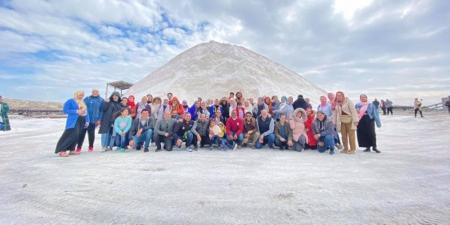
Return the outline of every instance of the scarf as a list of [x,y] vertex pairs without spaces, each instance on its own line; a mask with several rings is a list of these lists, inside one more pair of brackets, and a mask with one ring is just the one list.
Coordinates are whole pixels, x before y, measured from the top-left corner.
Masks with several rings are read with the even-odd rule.
[[361,119],[365,114],[367,110],[369,105],[368,102],[361,102],[360,105],[361,103],[361,108],[359,110],[359,119]]

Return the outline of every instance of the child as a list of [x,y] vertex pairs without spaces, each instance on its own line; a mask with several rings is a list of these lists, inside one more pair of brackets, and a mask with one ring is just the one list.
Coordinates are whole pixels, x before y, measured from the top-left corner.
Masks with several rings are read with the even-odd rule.
[[132,121],[131,117],[129,115],[129,109],[127,108],[123,108],[120,113],[120,116],[115,119],[114,123],[113,140],[116,140],[116,144],[118,144],[118,146],[117,150],[121,151],[125,151],[126,143],[126,138],[131,127]]

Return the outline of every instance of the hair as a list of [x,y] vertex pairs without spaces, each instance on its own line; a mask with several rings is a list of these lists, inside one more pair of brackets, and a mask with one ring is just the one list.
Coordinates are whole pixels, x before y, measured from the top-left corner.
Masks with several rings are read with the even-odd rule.
[[81,99],[78,99],[78,95],[82,93],[84,94],[84,91],[80,90],[79,90],[75,92],[74,95],[74,99],[77,103],[79,107],[79,109],[87,109],[87,107],[83,99],[79,100]]
[[160,97],[157,97],[153,98],[152,104],[153,103],[154,103],[159,100],[159,101],[162,105],[162,101]]
[[125,107],[121,109],[120,114],[121,114],[125,111],[127,111],[129,113],[130,112],[128,108],[129,107]]
[[151,112],[147,109],[143,109],[142,111],[141,109],[141,114],[144,112],[146,112],[150,113]]

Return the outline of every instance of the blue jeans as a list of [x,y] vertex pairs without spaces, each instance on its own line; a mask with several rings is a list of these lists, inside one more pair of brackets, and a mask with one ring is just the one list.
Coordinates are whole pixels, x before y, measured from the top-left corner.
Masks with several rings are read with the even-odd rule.
[[[239,144],[241,144],[243,140],[243,137],[244,139],[242,132],[238,137],[236,141],[232,141],[234,140],[228,138],[228,135],[227,137],[222,139],[222,145],[223,145],[231,149],[234,147],[234,143]],[[232,132],[232,136],[236,135],[234,134],[236,133]]]
[[269,148],[273,148],[273,147],[275,140],[275,136],[273,133],[265,136],[264,135],[263,142],[264,143],[260,143],[259,139],[257,140],[256,145],[256,149],[260,149],[266,144],[270,145],[269,146]]
[[293,149],[296,151],[302,151],[305,147],[306,141],[306,137],[304,135],[300,135],[299,139],[297,140],[299,141],[294,141],[293,145],[294,147]]
[[324,142],[324,144],[325,145],[321,146],[318,145],[318,151],[322,153],[329,149],[332,150],[334,150],[335,142],[335,140],[333,136],[331,135],[325,135],[327,136],[322,136],[319,138],[319,142]]
[[193,133],[192,131],[187,131],[186,138],[186,147],[188,147],[192,145],[198,146],[197,145],[197,138]]
[[153,130],[151,129],[149,129],[143,133],[138,137],[137,135],[133,136],[133,140],[136,147],[136,149],[140,149],[141,145],[144,144],[144,149],[148,149],[150,144],[152,140],[153,134]]
[[218,136],[214,136],[210,139],[211,141],[211,145],[213,144],[217,144],[219,146],[221,143],[222,145],[222,138],[221,138]]
[[117,135],[116,133],[115,139],[115,141],[114,139],[116,145],[120,148],[125,148],[126,146],[127,138],[127,134],[123,135]]
[[101,144],[103,148],[107,148],[106,147],[110,146],[110,142],[111,136],[109,133],[102,133],[101,136]]

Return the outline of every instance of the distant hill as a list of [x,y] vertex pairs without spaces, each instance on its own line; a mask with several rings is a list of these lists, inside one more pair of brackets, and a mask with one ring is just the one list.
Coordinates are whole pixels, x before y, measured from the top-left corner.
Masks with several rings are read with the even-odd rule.
[[5,102],[9,105],[11,110],[13,111],[20,110],[47,110],[51,111],[58,110],[62,110],[63,104],[64,103],[55,102],[35,101],[24,100],[12,99],[4,99]]

